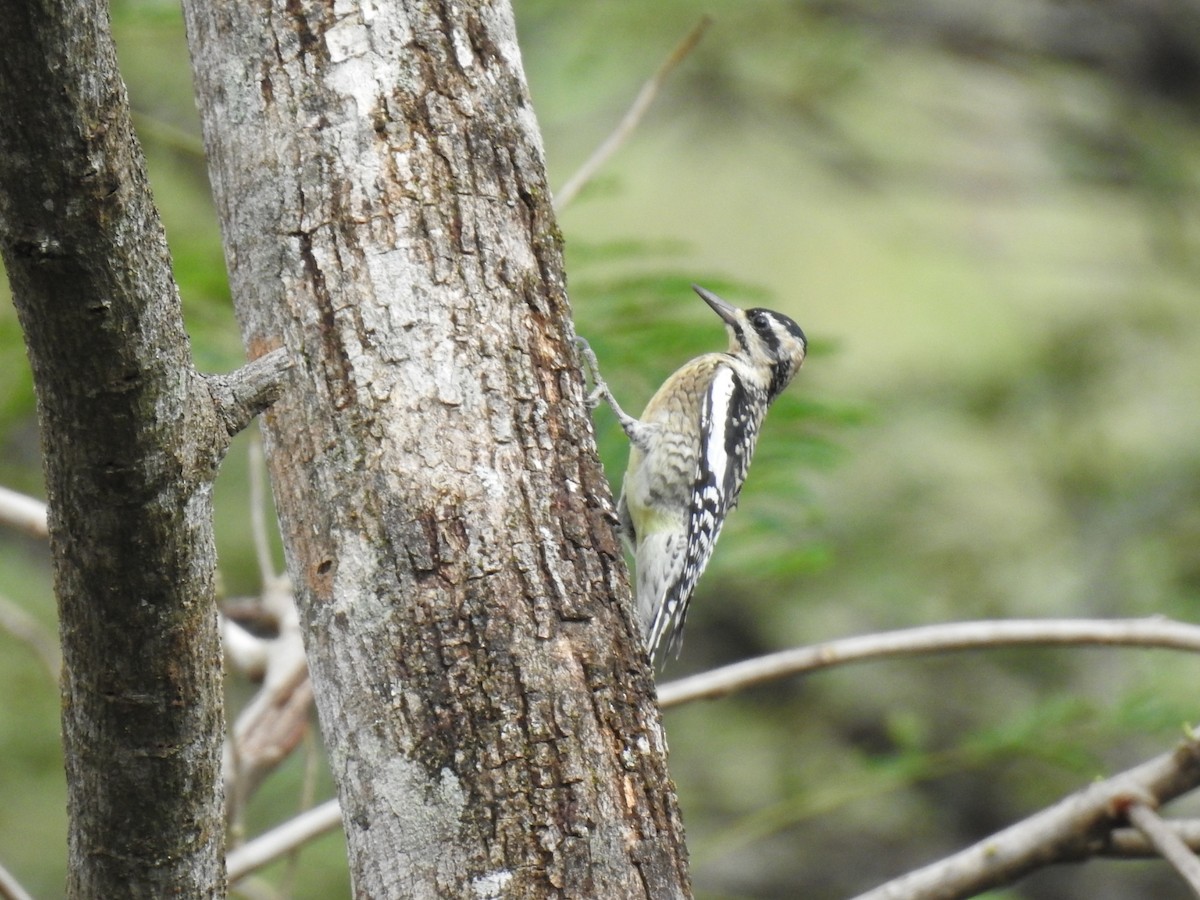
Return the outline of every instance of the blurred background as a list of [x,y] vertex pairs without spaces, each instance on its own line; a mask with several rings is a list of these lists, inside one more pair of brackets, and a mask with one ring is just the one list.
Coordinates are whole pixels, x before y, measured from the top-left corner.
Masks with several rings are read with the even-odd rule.
[[[683,656],[661,675],[665,680],[770,650],[902,626],[995,617],[1200,617],[1200,2],[1196,0],[1035,0],[872,2],[516,0],[525,64],[544,135],[552,186],[561,186],[612,130],[643,83],[705,13],[714,19],[698,48],[677,68],[631,140],[560,216],[577,330],[591,340],[616,396],[633,412],[684,359],[724,345],[721,324],[687,288],[696,280],[740,305],[768,305],[793,315],[811,338],[809,363],[769,416],[749,480],[691,608]],[[1165,750],[1197,715],[1194,691],[1200,660],[1163,650],[1027,649],[968,653],[851,666],[667,712],[666,724],[700,899],[846,897],[977,840],[1089,782]],[[179,8],[167,0],[114,0],[114,28],[201,369],[230,370],[242,359],[199,142]],[[37,897],[60,896],[65,880],[65,820],[56,687],[27,646],[0,629],[0,858]],[[43,497],[30,375],[11,304],[0,302],[0,484]],[[1042,871],[992,898],[1184,898],[1187,889],[1161,862],[1097,862]],[[223,470],[217,490],[220,567],[229,597],[259,591],[249,532],[244,438]],[[0,598],[54,630],[48,554],[39,541],[0,531]],[[282,864],[266,872],[252,896],[348,897],[340,833],[307,848],[290,874]],[[251,833],[294,813],[307,763],[301,754],[271,780],[249,810]],[[615,492],[627,449],[611,414],[598,409],[595,426]],[[231,679],[233,703],[254,689]],[[317,796],[333,793],[322,772]]]

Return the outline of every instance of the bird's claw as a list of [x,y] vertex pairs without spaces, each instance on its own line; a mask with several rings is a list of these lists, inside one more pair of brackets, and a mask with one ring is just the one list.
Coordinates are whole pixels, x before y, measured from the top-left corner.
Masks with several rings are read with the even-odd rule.
[[583,363],[582,369],[586,380],[590,380],[593,386],[590,392],[585,395],[584,401],[589,411],[597,408],[604,398],[605,388],[599,373],[599,367],[597,358],[588,341],[584,337],[576,335],[574,339]]

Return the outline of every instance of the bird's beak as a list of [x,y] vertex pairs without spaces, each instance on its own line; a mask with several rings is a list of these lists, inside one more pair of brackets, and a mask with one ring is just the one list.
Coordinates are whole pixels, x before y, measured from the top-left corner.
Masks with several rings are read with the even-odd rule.
[[736,315],[739,310],[710,291],[693,283],[692,288],[725,322],[732,326],[736,324]]

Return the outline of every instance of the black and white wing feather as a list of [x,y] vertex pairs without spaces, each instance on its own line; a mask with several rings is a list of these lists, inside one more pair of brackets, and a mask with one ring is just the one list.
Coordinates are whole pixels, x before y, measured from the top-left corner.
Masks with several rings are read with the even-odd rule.
[[688,514],[687,544],[678,577],[668,586],[664,601],[658,608],[650,631],[648,644],[652,655],[665,635],[667,639],[666,654],[677,656],[680,649],[687,608],[696,585],[710,558],[728,512],[734,507],[746,476],[761,420],[762,403],[756,403],[735,370],[726,364],[719,364],[700,407],[700,439],[696,473]]

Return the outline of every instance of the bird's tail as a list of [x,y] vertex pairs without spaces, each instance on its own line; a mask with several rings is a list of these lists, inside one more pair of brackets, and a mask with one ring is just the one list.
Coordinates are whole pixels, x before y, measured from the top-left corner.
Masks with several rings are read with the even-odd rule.
[[686,609],[686,598],[681,597],[678,590],[681,571],[685,557],[685,535],[671,532],[657,532],[643,536],[636,555],[637,589],[637,611],[647,651],[653,660],[664,637],[667,637],[667,653],[677,655],[681,644],[683,619]]

